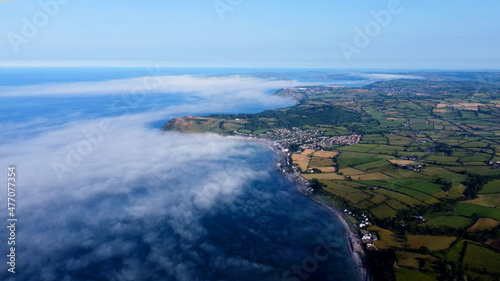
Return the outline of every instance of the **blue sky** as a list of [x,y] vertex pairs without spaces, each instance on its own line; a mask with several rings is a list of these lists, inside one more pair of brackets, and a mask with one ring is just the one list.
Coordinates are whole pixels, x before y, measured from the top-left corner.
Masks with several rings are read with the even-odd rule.
[[[0,65],[145,65],[156,64],[174,66],[233,66],[322,67],[337,68],[496,69],[500,68],[500,0],[485,0],[480,2],[458,1],[400,0],[397,14],[387,9],[392,0],[382,1],[340,1],[324,0],[310,1],[288,0],[197,0],[105,1],[89,0],[85,1],[65,0],[66,4],[58,4],[58,11],[49,16],[40,5],[54,0],[13,0],[0,2]],[[387,11],[391,18],[386,22],[377,22],[371,12]],[[356,44],[359,29],[368,37],[368,43]],[[26,33],[26,25],[35,24],[39,19],[35,32]],[[370,36],[365,30],[370,24],[373,28]],[[349,55],[344,46],[351,51],[356,50]]]

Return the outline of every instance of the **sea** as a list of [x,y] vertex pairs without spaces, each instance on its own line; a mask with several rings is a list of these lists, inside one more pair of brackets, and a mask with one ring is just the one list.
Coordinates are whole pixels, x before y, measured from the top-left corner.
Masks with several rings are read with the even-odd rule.
[[[174,68],[173,67],[100,68],[22,67],[0,68],[0,181],[4,187],[0,189],[0,215],[5,226],[0,228],[0,280],[114,280],[118,281],[137,280],[294,280],[359,280],[359,266],[352,257],[346,230],[341,222],[331,211],[301,194],[274,165],[277,157],[269,148],[257,142],[208,134],[190,134],[160,131],[163,124],[175,117],[191,115],[200,116],[219,113],[251,113],[295,105],[292,100],[272,95],[280,88],[317,85],[362,86],[373,81],[360,72],[343,72],[339,70],[230,68]],[[15,186],[8,190],[8,167],[15,168]]]

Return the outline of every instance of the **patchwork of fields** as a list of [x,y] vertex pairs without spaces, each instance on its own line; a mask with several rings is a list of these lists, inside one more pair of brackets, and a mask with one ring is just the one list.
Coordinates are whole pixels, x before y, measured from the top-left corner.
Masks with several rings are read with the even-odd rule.
[[[399,280],[437,280],[435,274],[427,273],[435,271],[441,258],[435,258],[438,252],[444,255],[445,262],[453,262],[467,268],[465,275],[487,281],[495,271],[493,267],[500,268],[500,254],[486,244],[462,239],[463,235],[473,236],[482,231],[490,231],[500,226],[500,161],[500,125],[500,109],[483,96],[477,97],[473,103],[464,96],[457,95],[443,98],[398,99],[398,97],[358,97],[354,94],[355,103],[348,103],[351,109],[364,114],[361,122],[341,126],[315,126],[330,135],[358,133],[363,136],[358,144],[331,147],[331,151],[306,150],[292,154],[293,164],[299,167],[306,179],[318,179],[323,185],[323,191],[340,199],[341,207],[365,214],[375,226],[369,226],[367,230],[378,235],[378,241],[374,241],[374,247],[379,250],[390,249],[397,250],[398,264],[397,275]],[[472,196],[467,189],[471,189],[470,174],[488,178]],[[351,221],[359,223],[360,216],[350,216]],[[458,236],[437,234],[452,232]],[[424,249],[429,252],[416,253]],[[405,234],[409,231],[416,234]]]
[[285,170],[299,173],[316,187],[309,190],[317,196],[346,210],[350,221],[366,233],[368,253],[375,251],[395,253],[386,255],[387,261],[398,266],[384,268],[395,271],[398,280],[498,280],[500,264],[500,144],[500,72],[454,73],[418,73],[423,79],[383,81],[357,88],[312,86],[281,90],[276,94],[293,98],[301,97],[296,106],[253,114],[218,114],[205,117],[193,117],[177,118],[166,124],[163,129],[175,129],[184,131],[211,132],[272,140],[279,149],[291,155]]

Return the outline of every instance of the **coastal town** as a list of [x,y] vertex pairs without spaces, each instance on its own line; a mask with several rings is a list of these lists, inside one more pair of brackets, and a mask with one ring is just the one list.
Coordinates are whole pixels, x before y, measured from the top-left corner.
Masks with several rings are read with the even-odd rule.
[[361,136],[356,134],[339,136],[328,136],[319,130],[302,129],[295,127],[288,129],[281,129],[271,130],[256,137],[274,141],[281,149],[289,149],[293,146],[301,150],[308,149],[320,150],[329,148],[338,145],[351,145],[359,143]]

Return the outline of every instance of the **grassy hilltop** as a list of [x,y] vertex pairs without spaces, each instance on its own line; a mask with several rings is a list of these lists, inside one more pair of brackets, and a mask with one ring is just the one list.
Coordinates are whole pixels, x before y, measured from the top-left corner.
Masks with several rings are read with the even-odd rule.
[[500,73],[457,73],[416,73],[423,79],[385,81],[358,88],[321,86],[283,89],[276,93],[296,100],[297,106],[254,114],[234,114],[176,118],[168,122],[162,129],[189,132],[212,132],[227,135],[244,135],[276,140],[284,150],[290,149],[290,169],[315,182],[313,192],[319,197],[347,211],[349,219],[357,225],[363,236],[370,234],[374,237],[363,240],[370,256],[373,278],[377,280],[468,280],[499,280],[500,273]]

